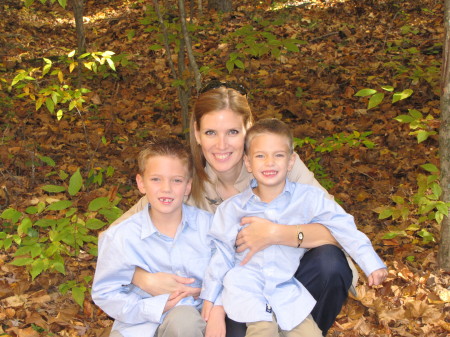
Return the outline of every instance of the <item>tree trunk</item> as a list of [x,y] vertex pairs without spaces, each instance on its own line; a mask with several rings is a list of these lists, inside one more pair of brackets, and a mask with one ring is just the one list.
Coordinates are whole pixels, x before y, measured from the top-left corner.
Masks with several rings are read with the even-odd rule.
[[211,9],[218,11],[225,12],[231,12],[232,10],[232,0],[208,0],[208,8]]
[[[450,69],[449,65],[450,39],[450,0],[445,0],[445,19],[444,21],[445,31],[443,57],[441,77],[441,123],[439,133],[439,144],[440,164],[441,174],[440,179],[443,192],[441,200],[445,202],[450,202]],[[447,215],[441,223],[440,242],[438,257],[438,263],[440,268],[450,271],[450,219]]]
[[84,5],[83,0],[74,0],[72,1],[73,5],[73,9],[75,20],[76,28],[77,40],[77,44],[78,54],[82,54],[86,52],[86,45],[85,34],[84,30],[83,17]]
[[178,0],[179,6],[180,19],[182,30],[182,36],[186,50],[190,66],[194,76],[195,83],[197,91],[199,91],[201,87],[201,75],[193,53],[192,46],[190,39],[189,33],[187,28],[185,8],[184,4],[184,0]]
[[[199,70],[194,58],[187,30],[185,16],[185,9],[183,0],[179,0],[180,12],[182,25],[183,35],[179,37],[180,39],[180,43],[178,55],[178,72],[172,60],[172,53],[170,48],[168,32],[163,19],[158,2],[158,0],[152,0],[154,5],[155,11],[157,15],[160,26],[163,33],[163,37],[166,53],[166,55],[172,75],[174,80],[185,80],[188,87],[177,86],[178,96],[182,110],[182,121],[183,133],[187,135],[186,131],[188,128],[189,104],[189,94],[190,92],[189,79],[185,79],[183,75],[185,72],[185,55],[188,54],[189,62],[190,66],[193,67],[193,72],[199,76],[200,76]],[[198,78],[197,91],[200,85],[200,80]],[[197,84],[197,75],[195,78]]]
[[202,16],[203,14],[203,7],[202,0],[198,0],[197,4],[198,8],[199,16]]
[[[187,131],[189,126],[189,101],[190,97],[189,93],[188,88],[189,79],[185,79],[186,81],[186,86],[177,86],[179,100],[181,107],[182,131],[183,135],[186,140],[188,135]],[[186,48],[184,39],[180,38],[180,43],[178,55],[178,75],[182,79],[185,72],[185,60]]]

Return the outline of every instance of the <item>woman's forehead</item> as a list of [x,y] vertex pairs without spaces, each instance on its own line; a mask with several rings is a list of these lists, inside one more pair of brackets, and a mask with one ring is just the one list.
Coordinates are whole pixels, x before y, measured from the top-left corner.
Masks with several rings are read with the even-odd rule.
[[215,124],[215,126],[219,126],[222,124],[235,124],[244,125],[243,116],[239,114],[228,108],[227,109],[215,110],[209,112],[203,115],[200,120],[200,124],[201,128],[204,124]]

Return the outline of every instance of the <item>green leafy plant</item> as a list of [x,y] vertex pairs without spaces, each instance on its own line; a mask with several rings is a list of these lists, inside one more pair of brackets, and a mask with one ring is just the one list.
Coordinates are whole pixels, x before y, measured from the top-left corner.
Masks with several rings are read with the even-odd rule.
[[308,43],[305,41],[293,38],[282,38],[276,35],[271,32],[272,28],[281,23],[275,22],[271,22],[266,20],[262,20],[254,25],[246,25],[232,33],[223,40],[235,43],[235,51],[230,53],[229,58],[226,63],[226,68],[230,74],[235,68],[245,69],[245,60],[253,58],[259,58],[265,55],[270,55],[276,59],[278,59],[283,55],[290,52],[299,52],[299,48],[298,45]]
[[[52,60],[43,57],[44,65],[40,68],[32,68],[27,70],[21,69],[17,71],[17,75],[12,80],[9,89],[18,91],[17,98],[27,98],[35,102],[35,107],[36,111],[45,106],[50,113],[55,114],[58,120],[62,118],[65,111],[72,111],[73,109],[82,110],[85,102],[85,96],[90,90],[86,88],[79,88],[74,84],[79,80],[74,76],[70,76],[76,67],[81,66],[89,71],[106,77],[109,73],[107,69],[116,70],[116,65],[113,59],[114,52],[109,51],[86,53],[75,58],[75,49],[65,56],[61,57],[56,65]],[[120,56],[117,60],[124,64],[128,64],[124,61],[124,56]]]
[[419,144],[424,141],[431,135],[435,135],[438,133],[432,129],[438,127],[438,124],[435,118],[430,114],[425,117],[421,112],[415,109],[408,109],[408,115],[400,115],[394,118],[396,120],[402,123],[409,124],[410,129],[415,131],[409,132],[409,135],[415,135]]
[[107,177],[111,177],[114,173],[115,169],[111,166],[108,166],[105,170],[105,168],[98,167],[94,168],[89,171],[87,180],[85,181],[86,185],[96,184],[101,187],[104,181],[104,176]]
[[[77,256],[81,250],[95,256],[97,255],[97,231],[103,228],[121,215],[122,211],[117,207],[120,197],[115,197],[112,201],[107,197],[97,197],[90,201],[85,211],[81,205],[77,205],[77,196],[84,186],[83,178],[79,169],[70,176],[62,170],[58,175],[63,184],[57,185],[46,185],[41,188],[51,196],[27,208],[23,212],[9,207],[1,213],[0,217],[3,221],[2,228],[4,229],[0,234],[0,248],[8,249],[15,245],[14,259],[10,264],[27,267],[33,280],[45,271],[65,274],[65,257]],[[80,287],[73,285],[70,289],[77,289],[73,295],[78,304],[80,297]]]
[[[354,147],[363,146],[372,149],[377,145],[368,138],[373,133],[369,131],[361,133],[357,131],[353,131],[352,133],[340,133],[327,137],[320,141],[318,141],[309,137],[301,138],[294,138],[294,147],[302,147],[309,144],[315,152],[324,153],[338,150],[344,146]],[[328,190],[334,186],[334,182],[330,180],[328,174],[320,164],[321,156],[308,161],[307,166],[313,173],[322,186]]]
[[[381,104],[385,97],[385,92],[393,92],[395,87],[389,86],[384,86],[380,87],[385,91],[384,92],[380,92],[374,89],[367,88],[359,90],[354,96],[361,97],[370,97],[368,103],[367,109],[371,109]],[[413,94],[413,90],[409,89],[405,89],[404,91],[398,92],[393,93],[392,98],[392,103],[395,103],[401,100],[405,99],[409,97]]]
[[439,177],[439,170],[434,164],[425,164],[420,167],[431,174],[429,175],[419,174],[417,177],[417,184],[418,188],[416,193],[409,197],[395,195],[391,197],[393,205],[377,207],[374,211],[379,214],[379,219],[384,219],[391,218],[394,220],[400,220],[412,222],[406,229],[388,232],[383,238],[390,239],[400,235],[407,236],[407,232],[413,231],[422,239],[424,243],[435,242],[434,236],[426,228],[431,221],[441,225],[443,218],[449,214],[450,203],[446,203],[439,200],[442,192],[438,179]]
[[66,282],[58,286],[59,290],[63,295],[70,291],[71,291],[72,296],[76,303],[80,305],[80,307],[82,307],[84,302],[85,297],[85,293],[90,289],[90,283],[92,280],[92,276],[85,276],[82,281],[83,282],[76,282],[75,280],[71,280]]
[[311,145],[315,152],[319,152],[322,153],[327,152],[331,152],[339,149],[346,145],[350,147],[357,147],[362,145],[371,149],[377,145],[368,138],[372,133],[371,131],[361,133],[356,130],[349,134],[347,133],[338,133],[331,136],[325,138],[320,142],[316,140],[306,137],[302,139],[294,138],[294,142],[295,146],[301,147],[307,144]]
[[326,190],[329,190],[336,184],[330,179],[328,174],[320,163],[321,158],[320,157],[309,160],[307,163],[307,166],[310,171],[313,172],[315,177],[319,182]]

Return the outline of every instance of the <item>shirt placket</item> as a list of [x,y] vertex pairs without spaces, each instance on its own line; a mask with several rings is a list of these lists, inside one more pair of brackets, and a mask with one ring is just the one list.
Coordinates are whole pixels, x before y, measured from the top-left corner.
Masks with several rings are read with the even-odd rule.
[[[277,265],[279,262],[276,258],[276,250],[274,246],[270,246],[264,250],[263,270],[264,278],[265,278],[263,294],[267,301],[266,308],[266,312],[272,314],[272,304],[271,298],[274,292],[275,287],[274,276],[275,270],[277,270]],[[275,208],[271,204],[267,204],[266,209],[264,213],[264,218],[270,221],[277,223],[277,212]]]

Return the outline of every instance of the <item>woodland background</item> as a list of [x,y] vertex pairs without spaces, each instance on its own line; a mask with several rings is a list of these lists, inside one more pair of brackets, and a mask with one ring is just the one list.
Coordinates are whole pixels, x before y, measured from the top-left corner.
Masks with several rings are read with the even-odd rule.
[[[420,208],[417,200],[425,197],[431,200],[438,192],[433,184],[438,164],[439,80],[443,35],[443,3],[437,0],[297,1],[266,2],[243,0],[235,3],[231,13],[223,14],[204,8],[201,16],[195,8],[190,30],[195,58],[205,82],[212,78],[237,81],[248,86],[251,106],[257,117],[278,117],[291,125],[298,143],[297,151],[319,180],[355,218],[361,230],[367,234],[389,267],[389,277],[383,287],[369,288],[361,276],[357,297],[349,298],[328,336],[448,336],[450,331],[450,276],[437,268],[436,257],[439,236],[438,207]],[[81,59],[70,53],[76,48],[74,21],[70,8],[36,2],[27,8],[20,0],[3,0],[0,4],[0,207],[2,222],[0,228],[0,336],[106,336],[113,321],[93,304],[88,291],[95,270],[96,235],[140,197],[134,182],[137,153],[148,137],[158,134],[184,138],[177,87],[189,88],[192,103],[197,94],[189,70],[181,71],[181,77],[174,81],[152,3],[144,0],[85,0],[84,23],[88,54]],[[170,35],[169,43],[174,52],[171,59],[177,65],[178,27],[176,4],[168,1],[161,7]]]

